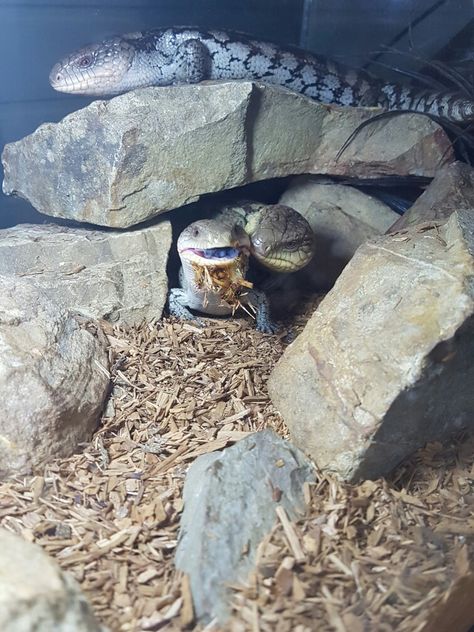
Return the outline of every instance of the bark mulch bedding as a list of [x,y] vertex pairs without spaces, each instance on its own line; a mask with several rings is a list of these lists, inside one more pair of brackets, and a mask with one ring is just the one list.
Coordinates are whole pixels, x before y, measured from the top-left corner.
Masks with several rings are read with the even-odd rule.
[[[51,463],[42,474],[0,483],[0,525],[40,545],[77,578],[99,618],[114,632],[203,629],[194,625],[188,580],[173,568],[182,500],[182,489],[188,465],[202,453],[219,450],[254,431],[268,427],[287,437],[286,427],[268,399],[265,385],[269,372],[287,344],[282,337],[258,334],[246,320],[235,319],[224,321],[212,320],[206,328],[166,320],[126,330],[107,326],[114,391],[100,429],[80,454]],[[293,525],[279,512],[274,530],[260,546],[257,571],[245,585],[233,587],[234,615],[224,629],[232,631],[306,632],[311,630],[345,632],[380,631],[443,632],[442,617],[448,607],[458,615],[464,607],[458,593],[474,594],[472,563],[474,547],[474,439],[462,436],[448,446],[429,444],[387,479],[349,486],[319,472],[316,484],[304,488],[309,508],[306,517]],[[211,623],[206,630],[218,630]]]

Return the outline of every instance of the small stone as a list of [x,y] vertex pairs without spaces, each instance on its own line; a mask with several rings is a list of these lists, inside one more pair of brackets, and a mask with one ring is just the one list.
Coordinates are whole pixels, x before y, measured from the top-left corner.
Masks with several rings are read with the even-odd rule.
[[415,228],[403,235],[385,236],[361,246],[311,318],[300,336],[289,346],[271,374],[268,385],[270,395],[289,427],[294,443],[314,458],[320,468],[332,471],[350,481],[384,476],[404,458],[427,442],[446,439],[455,431],[474,426],[474,284],[474,213],[472,209],[453,213],[446,225],[420,231]]
[[444,223],[454,211],[466,209],[474,209],[474,170],[470,165],[460,162],[455,162],[439,169],[436,173],[434,178],[423,194],[415,202],[391,227],[388,232],[395,232],[410,226],[426,222],[434,222]]
[[0,529],[0,629],[4,632],[75,632],[107,632],[96,619],[90,607],[73,578],[62,570],[39,546],[28,542],[4,529]]
[[12,474],[25,474],[60,456],[68,456],[77,450],[79,444],[88,441],[97,426],[109,386],[107,352],[97,338],[79,324],[76,319],[28,281],[20,278],[0,275],[0,381],[1,405],[0,428],[0,478]]
[[84,317],[129,325],[161,317],[168,290],[166,267],[171,241],[171,227],[169,221],[161,221],[152,226],[128,231],[111,231],[89,230],[48,225],[19,225],[13,228],[0,230],[0,274],[21,276],[32,281],[36,286],[44,289],[51,298]]
[[203,194],[226,190],[264,179],[309,173],[375,178],[390,175],[414,175],[432,177],[441,159],[452,160],[450,141],[438,124],[421,115],[411,114],[377,121],[361,130],[339,158],[338,151],[359,125],[380,112],[375,109],[328,106],[281,88],[258,83],[229,81],[191,85],[147,88],[129,92],[107,101],[96,101],[56,123],[43,124],[32,134],[5,147],[2,157],[4,174],[3,193],[24,197],[39,211],[48,215],[113,227],[130,227],[164,212],[196,201]]
[[[313,467],[301,452],[269,429],[251,435],[221,452],[204,455],[198,458],[189,469],[184,488],[184,511],[181,521],[180,534],[176,556],[176,566],[189,575],[196,617],[200,621],[209,621],[215,617],[222,623],[229,614],[228,596],[226,585],[246,578],[255,565],[256,549],[265,535],[270,532],[276,521],[276,508],[281,505],[293,520],[304,513],[303,483],[314,480]],[[281,491],[278,500],[273,496],[275,488]]]

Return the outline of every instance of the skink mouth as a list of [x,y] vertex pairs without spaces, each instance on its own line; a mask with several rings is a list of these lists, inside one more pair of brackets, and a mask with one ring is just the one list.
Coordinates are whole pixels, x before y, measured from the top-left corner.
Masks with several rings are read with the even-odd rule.
[[107,74],[103,72],[100,76],[95,76],[93,73],[85,71],[81,73],[70,69],[59,68],[55,68],[51,71],[49,79],[51,87],[58,92],[88,96],[107,96],[120,93],[122,90],[116,86],[117,78],[113,73]]
[[207,262],[220,263],[226,263],[234,261],[240,256],[242,250],[232,247],[218,247],[216,248],[199,249],[197,248],[186,248],[179,252],[180,254],[193,259],[201,259]]

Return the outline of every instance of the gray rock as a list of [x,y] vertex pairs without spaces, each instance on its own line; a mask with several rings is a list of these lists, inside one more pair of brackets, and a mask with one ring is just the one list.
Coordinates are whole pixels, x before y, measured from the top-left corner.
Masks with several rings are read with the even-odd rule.
[[37,545],[28,542],[4,529],[0,529],[0,629],[5,632],[106,632],[96,619],[90,607],[74,579],[68,574],[62,571],[56,563]]
[[301,516],[305,510],[302,487],[304,482],[314,480],[313,466],[300,452],[269,429],[251,435],[220,453],[207,454],[198,458],[189,469],[184,487],[184,508],[176,557],[176,567],[189,574],[196,617],[205,622],[216,617],[221,623],[228,615],[227,590],[226,585],[246,578],[254,563],[257,545],[276,523],[276,506],[281,505],[292,519]]
[[5,172],[3,192],[26,198],[44,214],[113,227],[129,227],[167,210],[174,209],[196,200],[203,194],[228,189],[259,180],[302,173],[318,173],[373,177],[392,174],[432,176],[442,156],[451,154],[449,140],[438,125],[426,117],[411,114],[379,121],[362,130],[337,161],[337,152],[359,124],[376,114],[379,110],[330,107],[277,87],[247,82],[219,82],[137,90],[106,101],[96,101],[55,124],[43,124],[32,135],[5,147],[2,158]]
[[279,201],[293,208],[307,219],[315,235],[315,257],[301,274],[313,286],[319,288],[331,287],[347,263],[361,244],[373,237],[383,234],[396,220],[399,216],[382,202],[350,186],[335,183],[328,179],[315,176],[302,176],[295,179]]
[[394,232],[416,224],[434,221],[444,223],[454,211],[465,209],[474,209],[474,170],[470,165],[460,162],[456,162],[439,169],[436,173],[434,178],[426,190],[416,201],[393,225],[387,232]]
[[63,308],[49,300],[45,293],[24,279],[0,275],[0,382],[1,404],[0,429],[0,478],[13,473],[23,474],[41,466],[54,457],[71,455],[77,448],[79,443],[87,441],[97,426],[109,385],[107,352],[95,336],[85,329]]
[[45,225],[22,225],[0,231],[0,274],[20,276],[33,281],[36,286],[44,289],[51,298],[68,308],[86,317],[124,323],[128,325],[160,317],[166,300],[167,288],[166,264],[171,243],[171,227],[168,221],[161,221],[156,225],[131,231],[103,231]]
[[294,343],[289,346],[271,374],[268,385],[271,398],[289,426],[293,441],[313,457],[319,467],[330,470],[351,481],[385,475],[405,457],[428,441],[444,439],[457,429],[474,425],[474,284],[474,211],[462,211],[453,214],[447,224],[438,229],[410,232],[402,236],[385,236],[361,246]]

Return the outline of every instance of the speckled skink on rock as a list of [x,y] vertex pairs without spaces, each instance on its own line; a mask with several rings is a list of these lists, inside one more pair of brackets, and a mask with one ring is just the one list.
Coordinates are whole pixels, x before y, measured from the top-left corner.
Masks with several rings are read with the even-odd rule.
[[162,86],[183,83],[195,83],[205,80],[257,80],[280,85],[324,103],[352,106],[378,106],[391,110],[411,110],[431,114],[453,122],[466,122],[474,119],[474,101],[454,93],[437,93],[385,82],[366,73],[349,69],[319,55],[249,38],[244,35],[220,31],[175,27],[171,28],[125,34],[86,47],[66,57],[54,66],[50,75],[51,86],[59,91],[78,94],[101,96],[111,95],[150,85]]

